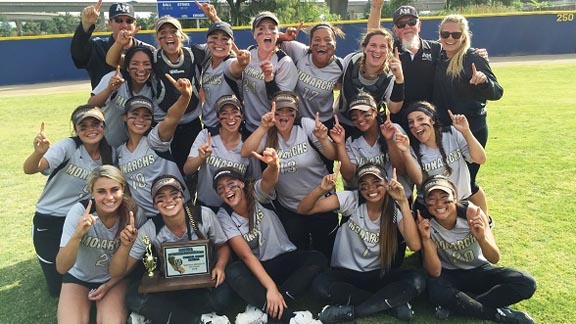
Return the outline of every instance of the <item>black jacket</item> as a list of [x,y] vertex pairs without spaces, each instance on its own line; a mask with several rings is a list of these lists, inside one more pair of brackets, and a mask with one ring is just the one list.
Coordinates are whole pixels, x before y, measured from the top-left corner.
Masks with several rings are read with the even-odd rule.
[[[474,52],[474,49],[469,49],[464,57],[463,64],[463,70],[459,76],[454,79],[447,75],[447,69],[449,61],[444,50],[442,52],[436,68],[434,87],[434,103],[437,109],[440,120],[444,126],[453,124],[447,112],[449,108],[454,114],[464,114],[467,118],[472,132],[479,130],[486,126],[486,100],[499,100],[503,94],[503,88],[500,86],[487,61],[483,58]],[[487,77],[488,81],[480,85],[471,85],[469,82],[472,76],[472,63],[474,63],[477,70],[483,72]]]

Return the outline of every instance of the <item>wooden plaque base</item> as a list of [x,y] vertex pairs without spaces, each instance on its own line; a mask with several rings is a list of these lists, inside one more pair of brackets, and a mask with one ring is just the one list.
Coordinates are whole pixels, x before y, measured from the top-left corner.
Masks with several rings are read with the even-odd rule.
[[157,270],[151,278],[146,272],[142,278],[139,288],[139,293],[148,293],[170,291],[201,288],[214,287],[215,281],[211,280],[210,274],[172,278],[164,278]]

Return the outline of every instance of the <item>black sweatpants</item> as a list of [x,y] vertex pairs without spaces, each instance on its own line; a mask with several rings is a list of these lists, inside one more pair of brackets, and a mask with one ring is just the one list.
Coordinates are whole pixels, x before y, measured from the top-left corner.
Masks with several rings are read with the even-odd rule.
[[36,212],[33,219],[33,242],[36,254],[44,275],[50,295],[58,297],[60,293],[62,282],[62,275],[56,271],[56,257],[60,248],[60,242],[62,234],[65,217],[59,217],[43,214]]
[[534,293],[536,289],[536,283],[534,278],[523,272],[514,269],[502,267],[497,267],[488,264],[476,268],[467,270],[453,270],[443,269],[439,278],[429,278],[427,282],[429,300],[434,305],[440,305],[449,309],[458,314],[468,315],[483,319],[493,320],[497,308],[509,306],[525,299],[529,299]]

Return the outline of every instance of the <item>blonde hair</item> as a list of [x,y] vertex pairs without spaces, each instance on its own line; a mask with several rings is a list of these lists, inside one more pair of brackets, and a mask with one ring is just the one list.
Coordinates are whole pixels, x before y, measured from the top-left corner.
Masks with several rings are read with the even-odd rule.
[[[374,36],[380,35],[385,37],[387,41],[388,47],[388,52],[382,67],[381,73],[385,75],[388,71],[389,66],[388,64],[393,55],[393,49],[394,39],[391,32],[384,28],[377,28],[379,29],[374,29],[365,34],[362,38],[360,43],[363,51],[369,43],[370,39]],[[361,69],[364,69],[364,66],[366,54],[364,52],[359,62]]]
[[118,232],[116,233],[117,237],[123,228],[128,224],[129,218],[129,213],[131,210],[135,216],[137,212],[137,205],[130,196],[127,185],[126,179],[122,173],[117,167],[110,165],[103,165],[95,168],[90,174],[88,178],[88,187],[90,192],[93,193],[95,182],[101,178],[107,178],[116,181],[122,186],[123,194],[123,200],[118,209],[117,214],[119,217],[119,221]]
[[450,60],[447,70],[447,74],[453,79],[458,77],[462,73],[463,69],[463,63],[464,57],[471,45],[471,34],[469,29],[469,25],[467,19],[461,15],[453,14],[445,17],[440,24],[439,33],[442,31],[442,27],[447,23],[455,23],[459,26],[462,33],[463,40],[462,38],[461,46],[458,50],[453,56]]

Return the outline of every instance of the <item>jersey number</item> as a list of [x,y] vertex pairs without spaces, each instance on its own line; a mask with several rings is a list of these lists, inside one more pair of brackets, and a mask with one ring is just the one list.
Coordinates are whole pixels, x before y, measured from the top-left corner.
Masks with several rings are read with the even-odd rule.
[[129,177],[132,182],[132,185],[133,189],[144,188],[146,187],[146,182],[145,177],[142,173],[138,173],[133,175],[132,175]]
[[304,88],[304,92],[302,95],[302,99],[307,101],[311,101],[320,94],[318,93],[320,92],[313,90],[312,90],[309,88]]
[[109,263],[109,256],[106,254],[102,254],[98,259],[96,262],[96,266],[106,267]]

